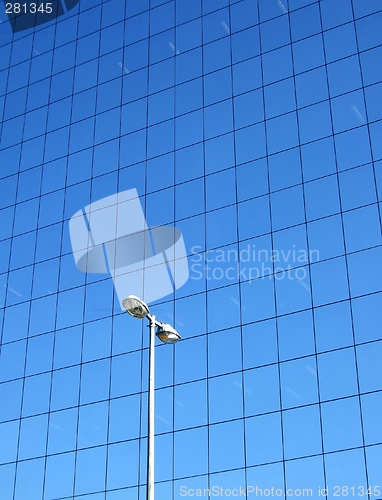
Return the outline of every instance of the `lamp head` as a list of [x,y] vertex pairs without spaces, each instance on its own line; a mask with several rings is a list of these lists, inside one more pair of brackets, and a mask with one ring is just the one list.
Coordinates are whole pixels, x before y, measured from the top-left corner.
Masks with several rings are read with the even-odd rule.
[[157,328],[156,335],[162,342],[172,344],[178,342],[181,338],[181,337],[177,331],[170,325],[161,323],[162,324],[159,324]]
[[147,305],[140,299],[134,295],[130,295],[130,296],[123,300],[122,304],[126,311],[132,316],[141,319],[145,317],[149,314],[149,309]]

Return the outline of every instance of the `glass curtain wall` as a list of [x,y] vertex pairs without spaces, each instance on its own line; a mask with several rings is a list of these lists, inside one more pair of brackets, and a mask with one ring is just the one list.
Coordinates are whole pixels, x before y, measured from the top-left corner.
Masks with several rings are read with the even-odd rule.
[[0,3],[0,317],[2,326],[0,360],[0,496],[2,500],[146,500],[148,349],[148,324],[127,315],[120,302],[131,293],[145,299],[156,318],[175,327],[183,338],[175,347],[156,342],[155,495],[162,500],[201,497],[353,498],[375,500],[382,498],[382,270],[381,201],[382,193],[382,4],[380,0],[70,0],[47,3]]

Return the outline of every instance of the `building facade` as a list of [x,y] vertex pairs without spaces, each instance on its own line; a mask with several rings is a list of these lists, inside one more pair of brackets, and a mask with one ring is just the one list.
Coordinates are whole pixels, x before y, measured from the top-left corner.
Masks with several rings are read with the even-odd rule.
[[183,338],[174,346],[156,346],[155,491],[157,499],[174,500],[191,497],[347,497],[369,500],[382,498],[382,271],[381,200],[382,192],[382,4],[381,0],[68,0],[39,4],[4,3],[0,16],[0,112],[2,117],[0,152],[0,309],[2,325],[0,360],[0,491],[1,500],[142,500],[146,498],[148,338],[147,324],[127,315],[120,303],[131,293],[145,299],[158,320],[174,325]]

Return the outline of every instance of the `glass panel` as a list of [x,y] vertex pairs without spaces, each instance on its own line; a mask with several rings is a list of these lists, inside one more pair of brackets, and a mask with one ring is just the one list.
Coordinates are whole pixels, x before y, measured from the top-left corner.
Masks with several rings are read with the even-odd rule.
[[[304,226],[298,226],[285,230],[279,231],[273,234],[273,250],[270,259],[274,263],[275,273],[279,273],[283,270],[287,270],[295,268],[303,269],[301,266],[309,262],[306,238],[306,231]],[[296,273],[290,273],[293,275],[299,274],[296,269]],[[304,274],[302,270],[300,274]]]
[[[216,472],[231,469],[236,469],[244,466],[244,420],[239,420],[235,421],[209,426],[209,463],[211,472]],[[226,447],[223,452],[221,446],[222,441],[226,442]]]
[[53,375],[51,402],[51,410],[55,410],[78,405],[79,383],[79,379],[80,371],[78,367],[69,368],[55,371]]
[[271,412],[278,411],[280,407],[279,371],[277,365],[273,365],[244,372],[244,392],[245,414],[247,416]]
[[19,430],[19,424],[17,420],[13,422],[3,423],[0,426],[0,432],[2,444],[0,458],[1,463],[5,463],[15,461],[17,456],[17,445]]
[[47,412],[49,407],[49,402],[51,386],[51,372],[46,374],[25,378],[24,393],[22,411],[22,416],[27,416],[45,412]]
[[[316,180],[305,184],[304,190],[305,194],[306,212],[307,221],[320,218],[335,214],[340,211],[339,192],[338,181],[337,176],[331,176]],[[321,203],[325,196],[325,204]]]
[[[107,465],[108,474],[107,477],[107,489],[113,489],[136,485],[138,482],[138,470],[137,466],[138,460],[138,441],[135,440],[108,446]],[[89,477],[86,482],[81,483],[82,488],[90,491],[91,486],[96,489],[96,476]],[[102,448],[98,452],[98,458],[99,462],[98,466],[101,473],[101,479],[103,479],[105,473],[104,468],[104,458]],[[104,489],[99,480],[97,481],[100,485],[97,489]],[[86,450],[88,453],[94,450]]]
[[209,175],[206,179],[206,201],[207,211],[213,210],[228,205],[234,204],[236,199],[235,173],[234,169],[229,169],[213,175]]
[[337,161],[339,170],[345,170],[370,162],[371,160],[370,140],[368,132],[365,126],[336,135],[335,137]]
[[353,20],[352,4],[351,4],[350,0],[345,0],[340,4],[333,3],[329,0],[323,0],[321,3],[321,12],[323,27],[326,30],[337,26]]
[[[185,340],[181,342],[176,346],[175,357],[175,379],[176,383],[188,382],[194,380],[205,378],[206,376],[207,365],[206,358],[207,340],[205,336]],[[198,363],[189,363],[188,359],[199,359]]]
[[22,377],[24,372],[25,357],[26,351],[26,341],[20,341],[7,345],[3,345],[1,349],[0,380],[5,381],[17,378]]
[[201,381],[188,384],[180,385],[175,388],[175,406],[174,411],[175,425],[175,429],[179,429],[193,427],[203,425],[207,423],[207,390],[206,381]]
[[319,34],[293,44],[293,61],[296,74],[325,65],[325,60],[322,36]]
[[53,499],[63,495],[68,496],[72,494],[73,490],[74,477],[75,459],[75,453],[69,453],[67,454],[59,455],[48,457],[46,465],[46,475],[44,491],[44,498],[49,499]]
[[321,26],[320,11],[318,5],[314,4],[307,7],[296,11],[291,13],[290,17],[291,21],[291,25],[292,41],[296,41],[313,35],[321,31]]
[[[222,376],[210,379],[208,383],[209,411],[209,421],[213,423],[240,418],[243,416],[243,387],[242,376],[240,373],[234,374]],[[220,397],[224,393],[224,398]]]
[[231,330],[222,331],[208,335],[208,370],[209,376],[221,375],[225,373],[241,370],[242,361],[241,358],[242,354],[241,343],[241,334],[239,329],[229,329]]
[[[111,348],[111,320],[108,318],[106,319],[85,324],[83,346],[83,361],[89,361],[109,356]],[[106,315],[104,311],[102,315]]]
[[204,73],[208,73],[229,66],[230,62],[230,41],[228,37],[216,41],[204,46],[203,49],[203,65]]
[[[141,371],[141,352],[134,352],[129,354],[124,355],[113,358],[112,365],[111,392],[111,397],[117,397],[129,394],[138,393],[140,390],[141,385],[140,381]],[[96,370],[96,374],[98,369],[95,363],[91,363],[89,370],[89,390],[91,387],[91,369]],[[105,386],[103,391],[105,399],[107,396],[107,376],[105,371],[105,377],[103,381]],[[105,361],[100,361],[96,364],[102,363],[104,370],[106,367]],[[90,368],[93,364],[94,368]]]
[[358,393],[357,384],[357,377],[355,363],[355,354],[353,348],[350,348],[334,352],[322,354],[318,356],[318,369],[320,384],[320,391],[321,399],[325,400],[348,396]]
[[248,493],[255,493],[256,496],[260,496],[268,494],[271,495],[272,490],[276,496],[282,495],[284,490],[284,477],[283,464],[281,463],[272,464],[263,466],[251,467],[247,469],[247,473]]
[[[173,388],[166,388],[164,389],[156,390],[156,404],[155,408],[156,414],[156,421],[155,428],[157,433],[163,433],[167,432],[172,431],[173,427],[173,410],[174,406],[173,399]],[[157,372],[161,372],[161,367],[159,367]],[[165,351],[169,352],[170,348]],[[167,363],[167,366],[171,363]]]
[[[290,188],[271,194],[272,217],[273,229],[275,230],[298,224],[304,222],[305,218],[304,212],[303,197],[302,190],[300,186],[296,187]],[[288,206],[288,211],[285,210],[285,206]]]
[[278,273],[275,274],[277,306],[277,311],[281,314],[293,312],[305,309],[311,306],[311,295],[309,269],[308,267],[300,267],[294,270],[285,272],[280,270],[280,267],[274,270]]
[[341,257],[326,262],[316,263],[311,266],[311,270],[313,293],[313,297],[314,305],[322,305],[341,300],[347,299],[349,295],[345,260]]
[[377,392],[372,394],[368,394],[361,396],[362,421],[365,440],[366,445],[379,443],[381,440],[382,429],[379,425],[377,416],[382,408],[382,392]]
[[0,384],[0,399],[7,402],[5,404],[0,406],[0,421],[12,420],[20,418],[21,408],[22,388],[22,380],[18,380],[12,382],[4,383]]
[[76,449],[77,434],[78,408],[60,411],[51,413],[49,420],[48,445],[47,450],[49,454],[55,454]]
[[93,404],[80,407],[79,412],[78,441],[78,448],[86,448],[106,443],[107,438],[108,420],[108,402]]
[[57,331],[56,334],[54,349],[54,368],[56,369],[78,364],[80,363],[82,342],[82,327],[73,327],[65,330]]
[[52,366],[53,348],[53,334],[48,334],[29,339],[27,352],[26,375],[32,375],[51,370]]
[[[80,394],[81,400],[81,404],[93,402],[106,399],[108,398],[110,382],[110,359],[96,361],[83,365],[81,377],[81,389]],[[69,372],[70,369],[64,370]]]
[[336,216],[330,217],[308,223],[308,236],[310,251],[311,263],[345,254],[344,246],[343,225],[340,214]]
[[381,276],[379,266],[378,268],[377,263],[381,257],[381,247],[364,251],[350,255],[348,263],[349,269],[350,288],[352,296],[362,295],[379,291],[380,289]]
[[[201,18],[176,26],[176,50],[179,50],[179,52],[184,52],[188,50],[192,49],[201,45],[202,41],[202,22]],[[178,14],[180,1],[177,2],[176,10],[177,16]],[[197,8],[197,4],[195,4],[196,9]]]
[[260,27],[261,39],[262,51],[266,52],[277,48],[290,43],[290,29],[288,16],[282,16],[267,22],[261,24]]
[[328,490],[328,498],[334,498],[334,486],[345,486],[344,492],[346,492],[346,485],[352,493],[352,486],[357,494],[358,498],[364,499],[367,498],[366,493],[365,459],[363,450],[350,450],[337,453],[330,453],[325,456],[325,462],[326,478]]
[[374,486],[372,490],[375,495],[380,495],[380,489],[374,485],[378,485],[381,484],[381,473],[379,465],[381,460],[382,446],[374,446],[366,448],[367,464],[368,475],[369,485]]
[[[90,449],[78,451],[77,455],[75,475],[75,493],[80,494],[89,493],[105,489],[106,458],[106,447],[99,447]],[[88,467],[90,462],[93,467]]]
[[268,192],[268,177],[267,164],[265,159],[262,159],[255,162],[250,162],[240,166],[236,169],[237,183],[237,194],[239,202],[257,196],[264,194]]
[[19,444],[18,457],[20,460],[38,457],[45,454],[47,435],[48,415],[41,415],[43,416],[34,417],[21,420],[20,433],[20,440]]
[[364,83],[365,85],[369,85],[381,81],[382,79],[381,69],[378,64],[374,64],[380,55],[382,50],[381,46],[379,47],[368,51],[361,54],[361,66]]
[[287,488],[293,491],[302,490],[311,498],[317,499],[325,481],[324,480],[324,470],[322,457],[318,456],[318,457],[305,458],[286,462],[286,478]]
[[317,379],[316,362],[314,356],[301,359],[282,363],[280,367],[280,373],[282,400],[283,408],[290,408],[314,403],[318,402],[318,394]]
[[312,315],[310,311],[279,317],[278,322],[278,342],[280,359],[281,361],[313,354],[315,349],[314,344],[314,337]]
[[1,495],[5,498],[11,498],[13,494],[14,487],[15,471],[15,464],[5,465],[0,467],[0,491]]
[[382,342],[374,342],[376,343],[358,346],[356,349],[357,359],[357,365],[360,389],[361,392],[370,392],[382,389],[382,379],[378,369],[378,364],[382,351]]
[[288,459],[301,457],[318,454],[322,452],[322,448],[320,422],[320,415],[318,405],[314,405],[307,407],[290,410],[283,412],[283,433],[285,458]]
[[353,344],[352,318],[350,308],[350,303],[348,301],[314,309],[316,341],[317,351],[327,351],[349,346]]
[[247,444],[246,448],[247,460],[247,465],[256,465],[271,462],[281,461],[282,457],[281,421],[279,412],[262,416],[258,416],[246,419],[246,440]]
[[31,500],[40,500],[43,496],[44,469],[45,461],[42,457],[39,459],[31,460],[20,462],[18,465],[16,477],[15,496],[15,500],[23,500],[27,498]]
[[277,362],[277,348],[276,325],[275,320],[268,320],[243,327],[243,357],[244,369],[273,363]]
[[268,160],[269,164],[269,169],[270,185],[272,191],[292,186],[301,183],[301,166],[300,153],[299,149],[295,148],[285,152],[270,156]]
[[175,478],[192,476],[199,474],[206,474],[208,467],[208,457],[207,444],[208,440],[207,427],[200,427],[202,428],[193,429],[174,433],[174,463],[175,469],[174,476]]
[[366,342],[372,340],[376,340],[381,338],[381,334],[379,326],[381,321],[381,313],[382,309],[381,307],[382,293],[356,299],[352,301],[352,306],[354,326],[356,342],[359,343]]
[[27,337],[29,316],[30,308],[30,304],[27,302],[5,309],[5,314],[4,319],[2,341],[4,343],[15,340],[20,340]]
[[[274,281],[272,276],[251,280],[241,284],[240,288],[242,305],[241,310],[243,323],[247,323],[255,321],[260,321],[275,316],[275,302]],[[256,303],[256,307],[252,306]]]
[[208,330],[211,332],[231,327],[236,326],[240,323],[240,314],[239,291],[237,284],[216,290],[209,291],[207,295],[208,317]]

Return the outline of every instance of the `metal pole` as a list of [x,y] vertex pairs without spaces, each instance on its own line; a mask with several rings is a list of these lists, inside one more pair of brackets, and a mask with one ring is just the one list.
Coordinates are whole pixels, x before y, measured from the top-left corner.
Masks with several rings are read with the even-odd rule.
[[150,322],[150,332],[149,355],[149,376],[148,399],[148,438],[147,461],[147,500],[154,500],[154,417],[154,408],[155,384],[154,380],[155,360],[155,326],[156,328],[155,316],[147,315]]

